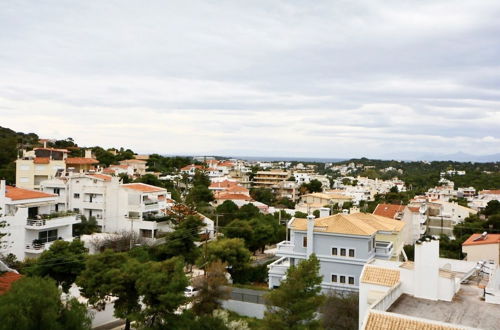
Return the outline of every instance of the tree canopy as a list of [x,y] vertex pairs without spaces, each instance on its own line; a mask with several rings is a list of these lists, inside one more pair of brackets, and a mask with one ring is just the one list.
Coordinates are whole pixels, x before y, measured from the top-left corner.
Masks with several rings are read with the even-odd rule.
[[320,262],[314,254],[307,259],[301,262],[296,266],[292,266],[287,270],[286,277],[281,283],[280,287],[271,291],[266,296],[266,301],[267,309],[264,320],[267,329],[318,329],[320,324],[316,317],[317,312],[324,300],[324,296],[320,295],[322,278],[319,274]]

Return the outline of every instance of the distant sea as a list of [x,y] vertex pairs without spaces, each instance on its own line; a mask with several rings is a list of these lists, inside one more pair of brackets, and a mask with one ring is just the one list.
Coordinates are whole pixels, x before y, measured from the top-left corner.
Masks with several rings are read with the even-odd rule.
[[289,157],[267,156],[234,156],[228,155],[230,156],[210,155],[177,155],[167,154],[163,156],[172,157],[178,156],[187,157],[204,157],[202,156],[210,157],[214,157],[228,159],[238,159],[250,161],[259,161],[263,162],[282,161],[288,161],[309,162],[328,163],[341,162],[349,159],[346,158],[322,158],[300,157]]

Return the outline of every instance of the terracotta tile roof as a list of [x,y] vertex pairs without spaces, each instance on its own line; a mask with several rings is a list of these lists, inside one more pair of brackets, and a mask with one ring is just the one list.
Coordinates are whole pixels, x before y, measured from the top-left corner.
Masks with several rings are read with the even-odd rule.
[[46,198],[55,197],[58,195],[45,193],[44,192],[25,189],[19,188],[18,187],[6,186],[6,191],[5,196],[10,199],[14,201],[15,200],[24,200],[31,199]]
[[404,205],[394,204],[378,204],[376,208],[373,213],[375,215],[383,216],[385,217],[392,218],[394,219],[398,214],[399,213],[403,211],[405,207]]
[[87,176],[89,176],[99,179],[106,181],[111,181],[112,179],[112,177],[108,175],[100,174],[90,174]]
[[238,184],[237,182],[226,180],[219,182],[214,182],[208,187],[213,189],[220,188],[228,188],[237,186]]
[[48,157],[35,157],[34,162],[34,164],[49,164],[50,162],[50,158]]
[[249,194],[249,190],[248,189],[238,185],[235,186],[231,187],[226,190],[229,193],[234,193],[241,192]]
[[[380,230],[385,231],[401,231],[404,226],[404,223],[400,221],[364,213],[357,213],[348,215],[342,214],[338,214],[322,218],[315,219],[315,232],[324,232],[357,235],[370,236]],[[291,228],[296,230],[307,231],[307,219],[299,218],[295,218],[291,225]]]
[[500,244],[500,234],[490,234],[488,233],[485,238],[480,238],[482,234],[473,234],[461,245],[464,246],[478,245],[489,244]]
[[200,170],[203,169],[203,166],[199,165],[188,165],[186,166],[181,168],[180,170],[183,171],[189,171],[191,168],[200,169]]
[[76,157],[71,157],[66,159],[66,164],[73,165],[78,165],[93,164],[97,164],[100,162],[97,160],[92,158]]
[[249,196],[244,194],[222,194],[218,196],[217,195],[216,199],[221,200],[243,200],[250,201],[253,199]]
[[104,168],[103,170],[103,174],[104,173],[114,174],[116,172],[111,168]]
[[462,327],[458,327],[450,326],[434,321],[422,319],[417,319],[399,314],[370,310],[367,319],[364,330],[403,330],[401,329],[409,330],[452,330],[465,329]]
[[222,162],[218,164],[218,166],[225,167],[233,167],[234,165],[234,163],[227,161],[226,162]]
[[128,169],[129,167],[129,165],[111,165],[108,167],[113,168],[117,168]]
[[420,208],[418,207],[408,207],[409,210],[414,213],[420,213]]
[[142,183],[132,183],[130,184],[126,184],[122,185],[122,187],[139,191],[144,192],[159,192],[166,191],[166,189],[159,187]]
[[22,277],[22,275],[12,272],[6,272],[0,275],[0,295],[1,295],[7,292],[10,288],[13,283],[18,280]]
[[382,268],[374,266],[365,266],[362,277],[361,282],[366,283],[374,284],[391,287],[398,283],[400,279],[400,271],[392,269]]
[[500,190],[482,190],[484,191],[480,191],[479,194],[491,194],[500,195]]

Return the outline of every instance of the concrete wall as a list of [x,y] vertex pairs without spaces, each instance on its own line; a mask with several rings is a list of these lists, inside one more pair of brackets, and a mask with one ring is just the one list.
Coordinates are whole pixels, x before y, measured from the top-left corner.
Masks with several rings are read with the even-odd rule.
[[498,265],[500,262],[500,244],[478,244],[476,245],[462,246],[462,251],[467,254],[466,259],[468,261],[475,261],[492,260]]
[[253,317],[260,319],[264,318],[264,313],[266,309],[265,305],[253,303],[234,300],[226,300],[221,303],[223,308],[234,312],[244,316]]

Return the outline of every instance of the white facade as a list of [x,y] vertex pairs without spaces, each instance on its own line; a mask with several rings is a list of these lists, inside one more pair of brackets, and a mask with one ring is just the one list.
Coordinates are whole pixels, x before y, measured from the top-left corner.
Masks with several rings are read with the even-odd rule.
[[26,258],[34,258],[40,255],[44,251],[49,248],[52,243],[57,240],[61,240],[72,241],[73,225],[79,223],[80,221],[77,215],[60,212],[55,212],[54,207],[56,204],[56,196],[24,189],[6,186],[4,181],[0,181],[0,211],[7,225],[4,229],[8,235],[3,238],[6,242],[0,253],[5,255],[11,253],[15,255],[20,261]]

